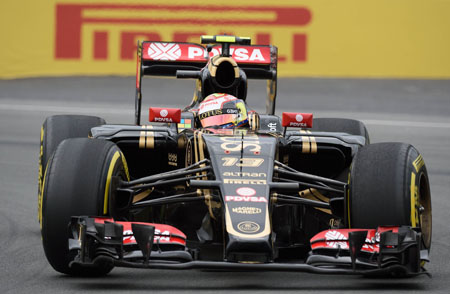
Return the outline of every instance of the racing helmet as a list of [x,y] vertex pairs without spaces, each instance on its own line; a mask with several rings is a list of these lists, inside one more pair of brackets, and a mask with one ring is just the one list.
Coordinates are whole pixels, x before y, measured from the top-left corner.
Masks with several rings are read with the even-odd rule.
[[208,96],[200,103],[199,107],[198,116],[202,127],[216,127],[228,129],[231,128],[248,126],[248,115],[245,103],[244,101],[229,94],[220,93],[216,93]]

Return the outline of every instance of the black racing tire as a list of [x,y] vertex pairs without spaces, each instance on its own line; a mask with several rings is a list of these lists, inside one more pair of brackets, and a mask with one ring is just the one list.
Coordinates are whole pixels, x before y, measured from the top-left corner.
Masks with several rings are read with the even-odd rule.
[[332,132],[336,132],[347,133],[353,135],[363,136],[366,140],[365,141],[365,145],[370,144],[369,134],[366,127],[363,122],[356,120],[352,119],[338,118],[313,118],[313,126],[310,131]]
[[423,158],[420,154],[412,145],[403,143],[378,143],[362,147],[358,152],[353,160],[349,176],[348,221],[350,228],[376,228],[380,226],[405,226],[421,227],[423,244],[429,251],[431,243],[432,220],[431,199],[428,174]]
[[98,276],[107,274],[113,266],[99,266],[95,268],[83,268],[69,267],[69,262],[74,258],[73,253],[69,252],[68,245],[69,232],[68,225],[72,216],[109,216],[110,178],[117,175],[126,178],[128,173],[125,160],[121,151],[114,143],[98,139],[78,138],[64,140],[56,149],[48,164],[44,177],[43,195],[41,217],[42,215],[41,229],[44,251],[49,262],[56,271],[70,275],[85,276]]
[[[60,143],[64,140],[70,138],[77,138],[82,137],[87,138],[91,129],[96,126],[107,124],[103,118],[93,116],[77,115],[55,115],[47,118],[41,128],[40,141],[39,167],[38,188],[38,210],[40,210],[41,202],[41,191],[43,183],[44,172],[49,159]],[[38,221],[41,222],[40,215],[38,216]]]

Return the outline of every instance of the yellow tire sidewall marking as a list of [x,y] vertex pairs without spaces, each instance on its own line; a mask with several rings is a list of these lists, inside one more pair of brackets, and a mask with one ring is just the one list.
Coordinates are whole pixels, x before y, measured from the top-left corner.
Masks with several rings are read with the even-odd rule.
[[117,161],[121,156],[121,155],[120,151],[116,151],[113,156],[110,163],[107,175],[106,183],[105,187],[104,200],[103,214],[106,215],[108,212],[108,200],[111,180],[114,169]]
[[42,232],[43,220],[43,202],[45,185],[48,169],[49,162],[47,162],[41,188],[39,194],[40,200],[38,204],[38,218],[40,222],[40,228]]
[[418,188],[416,184],[416,174],[413,172],[411,172],[410,196],[410,200],[411,212],[410,210],[411,216],[411,226],[415,228],[418,224],[418,212],[416,208],[418,204]]
[[38,189],[38,221],[40,222],[43,220],[41,219],[42,213],[42,197],[43,197],[42,193],[44,181],[43,180],[43,175],[45,171],[43,169],[43,165],[42,161],[43,157],[43,147],[44,129],[42,125],[41,129],[40,138],[40,147],[39,162]]

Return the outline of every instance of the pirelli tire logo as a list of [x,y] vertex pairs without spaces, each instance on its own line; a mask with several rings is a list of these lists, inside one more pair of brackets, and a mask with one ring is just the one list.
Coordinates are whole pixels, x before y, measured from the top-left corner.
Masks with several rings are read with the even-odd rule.
[[236,207],[232,208],[232,212],[234,213],[250,215],[259,214],[262,212],[262,209],[256,207],[252,207],[242,206],[240,207]]

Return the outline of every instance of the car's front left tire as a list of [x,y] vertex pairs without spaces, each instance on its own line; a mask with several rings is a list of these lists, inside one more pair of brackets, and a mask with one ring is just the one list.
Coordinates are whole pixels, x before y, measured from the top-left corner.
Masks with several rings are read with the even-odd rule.
[[84,138],[65,139],[56,149],[48,164],[44,177],[42,195],[42,207],[40,213],[42,217],[41,228],[44,251],[49,262],[56,271],[71,275],[94,276],[104,275],[111,271],[112,266],[98,266],[94,268],[83,268],[69,267],[69,263],[74,257],[68,248],[68,240],[69,236],[68,225],[72,216],[109,216],[109,210],[110,184],[112,176],[127,177],[126,163],[122,153],[116,145],[108,141]]

